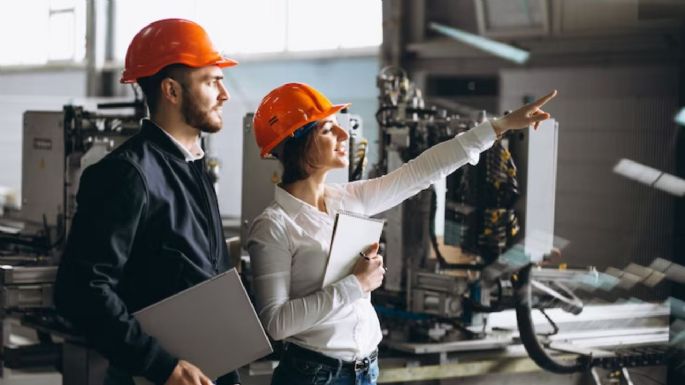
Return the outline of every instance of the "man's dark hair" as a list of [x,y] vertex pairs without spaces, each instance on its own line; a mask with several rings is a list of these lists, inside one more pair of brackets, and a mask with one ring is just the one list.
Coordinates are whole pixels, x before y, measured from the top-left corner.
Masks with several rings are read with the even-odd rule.
[[311,170],[316,167],[313,162],[311,150],[314,144],[317,128],[308,130],[305,134],[298,137],[292,137],[288,138],[274,151],[274,155],[279,159],[283,167],[283,174],[281,180],[283,184],[290,184],[305,179],[311,175]]
[[186,76],[190,67],[182,64],[172,64],[163,68],[154,75],[147,77],[139,78],[137,82],[141,89],[145,97],[145,100],[151,116],[155,113],[161,97],[161,82],[165,79],[169,77],[178,81],[183,85],[186,84]]

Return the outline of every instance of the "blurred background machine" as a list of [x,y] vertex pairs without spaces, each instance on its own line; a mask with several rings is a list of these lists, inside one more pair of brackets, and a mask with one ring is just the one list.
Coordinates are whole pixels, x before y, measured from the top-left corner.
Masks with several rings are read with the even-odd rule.
[[[110,102],[94,104],[92,111],[83,106],[65,105],[61,111],[25,111],[23,118],[22,177],[21,208],[7,207],[0,219],[0,316],[2,321],[3,343],[0,347],[0,379],[2,370],[48,368],[58,368],[62,373],[62,383],[73,385],[102,384],[108,361],[88,347],[78,333],[74,332],[69,324],[54,312],[53,287],[59,262],[76,208],[76,196],[82,171],[98,161],[139,131],[142,118],[146,117],[146,107],[138,97],[132,102]],[[218,184],[220,161],[209,150],[204,162],[216,189]],[[210,148],[209,137],[201,137],[202,147]],[[45,383],[54,383],[54,378],[45,375]]]
[[[450,362],[449,353],[458,353],[463,361],[470,351],[506,351],[513,346],[520,346],[537,366],[552,373],[595,373],[594,381],[602,383],[594,368],[602,366],[630,379],[624,367],[663,364],[668,338],[668,306],[645,304],[644,312],[627,311],[618,304],[611,311],[624,314],[624,320],[601,321],[594,305],[587,307],[579,296],[587,294],[609,278],[591,268],[566,269],[559,250],[567,242],[554,236],[554,221],[558,123],[548,120],[538,131],[526,130],[509,133],[482,154],[477,165],[466,165],[433,186],[382,215],[387,221],[384,237],[386,246],[385,258],[390,268],[382,289],[374,293],[374,300],[385,334],[384,347],[412,354],[434,354],[442,365]],[[380,154],[375,176],[394,170],[435,144],[451,138],[494,116],[457,103],[445,103],[446,109],[426,106],[421,92],[400,67],[385,67],[378,76],[379,108],[376,115],[380,133]],[[591,344],[581,349],[577,344],[587,332],[599,333],[593,337],[614,338],[614,347],[624,348],[619,354],[607,344],[594,351]],[[617,336],[617,325],[627,326],[629,332],[619,331]],[[580,326],[586,322],[593,322],[593,328]],[[562,358],[560,352],[574,354]],[[572,329],[575,337],[566,335]],[[584,295],[591,302],[593,295]],[[564,327],[556,324],[563,319]]]
[[[76,207],[76,195],[82,170],[99,160],[139,130],[144,107],[140,100],[132,103],[116,103],[98,104],[96,111],[88,111],[81,106],[67,105],[60,111],[26,111],[23,118],[22,191],[21,209],[7,210],[0,220],[2,227],[0,234],[0,287],[3,334],[5,338],[2,347],[2,369],[22,369],[44,366],[62,367],[66,383],[90,383],[80,376],[96,376],[96,365],[88,366],[89,360],[101,361],[101,357],[89,353],[82,343],[54,313],[53,298],[53,286],[60,257]],[[66,339],[64,349],[74,354],[62,354],[62,339]]]

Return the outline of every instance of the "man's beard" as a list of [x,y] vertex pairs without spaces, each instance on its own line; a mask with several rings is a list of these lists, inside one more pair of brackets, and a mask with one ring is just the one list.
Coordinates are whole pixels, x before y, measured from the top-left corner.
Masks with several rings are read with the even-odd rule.
[[194,98],[186,91],[184,89],[184,95],[181,108],[181,113],[186,124],[198,129],[202,132],[211,133],[216,133],[222,129],[222,120],[219,115],[219,122],[217,123],[210,119],[210,113],[202,110],[200,106],[196,103]]

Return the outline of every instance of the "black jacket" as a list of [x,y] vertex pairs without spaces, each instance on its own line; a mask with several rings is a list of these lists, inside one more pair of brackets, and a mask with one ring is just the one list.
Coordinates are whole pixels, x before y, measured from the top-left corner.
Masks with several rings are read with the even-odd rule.
[[[58,312],[72,323],[96,349],[109,359],[111,364],[134,375],[142,375],[159,385],[167,380],[178,360],[162,348],[155,339],[145,334],[131,313],[190,287],[228,269],[229,263],[216,196],[201,161],[186,162],[180,150],[155,124],[145,119],[141,131],[99,162],[83,171],[77,198],[77,209],[59,269],[55,290],[55,301]],[[220,384],[240,382],[237,373],[233,372],[221,379]]]

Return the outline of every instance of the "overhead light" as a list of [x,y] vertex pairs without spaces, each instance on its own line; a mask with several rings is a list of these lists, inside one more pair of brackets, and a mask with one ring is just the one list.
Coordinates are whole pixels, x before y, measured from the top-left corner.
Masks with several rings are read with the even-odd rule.
[[682,108],[676,115],[674,120],[677,124],[685,126],[685,108]]
[[506,44],[490,39],[437,23],[432,22],[428,25],[431,29],[458,41],[496,56],[519,64],[523,64],[528,61],[530,54],[529,52],[510,45]]
[[685,196],[685,180],[673,175],[628,159],[622,159],[614,166],[613,171],[628,178],[669,193],[673,195],[681,197]]

